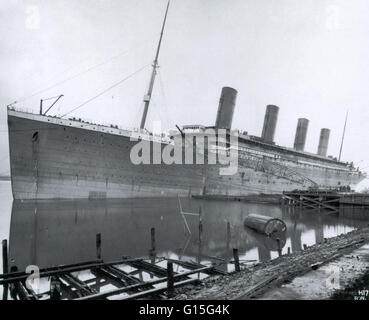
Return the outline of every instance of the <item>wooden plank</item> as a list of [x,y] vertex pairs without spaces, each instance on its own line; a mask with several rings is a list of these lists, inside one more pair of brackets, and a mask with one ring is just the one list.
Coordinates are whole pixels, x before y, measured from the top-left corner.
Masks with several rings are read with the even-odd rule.
[[[83,264],[74,267],[64,266],[59,269],[55,268],[50,271],[40,271],[40,277],[48,277],[54,275],[59,275],[74,272],[86,270],[97,267],[124,264],[128,262],[136,261],[140,261],[143,259],[128,259],[124,260],[113,261],[105,263],[103,262],[88,264]],[[4,275],[4,279],[0,280],[0,285],[17,281],[21,281],[26,279],[30,275],[22,273],[20,276],[15,276],[11,273]]]
[[346,249],[356,245],[364,243],[366,241],[363,239],[352,243],[350,243],[346,245],[342,246],[337,249],[337,251]]
[[167,272],[166,269],[161,267],[154,264],[149,263],[143,260],[142,261],[138,261],[128,262],[127,265],[129,265],[137,269],[150,273],[154,274],[156,276],[166,276]]
[[[101,293],[87,297],[78,298],[77,300],[85,300],[107,298],[107,297],[124,293],[134,288],[139,288],[146,285],[153,285],[165,282],[168,281],[166,277],[162,278],[161,278],[145,282],[146,283],[137,284],[133,285],[123,288],[114,289],[103,293]],[[186,276],[187,276],[198,273],[204,273],[209,270],[213,268],[211,267],[204,267],[202,268],[174,275],[174,280],[178,280]]]
[[24,283],[20,281],[15,284],[15,294],[18,295],[19,300],[36,300],[34,296],[28,291]]
[[301,198],[305,200],[313,203],[317,206],[321,206],[321,207],[329,209],[334,211],[338,211],[338,209],[337,208],[327,204],[323,201],[314,200],[314,199],[303,196]]
[[32,298],[32,300],[39,300],[39,295],[34,292],[32,288],[26,286],[25,288],[29,294]]
[[266,277],[268,278],[262,280],[255,285],[251,286],[249,289],[245,290],[242,294],[235,298],[235,300],[240,300],[247,299],[251,297],[257,293],[257,292],[277,279],[277,276],[273,275],[274,276]]
[[316,210],[320,208],[332,210],[333,212],[337,212],[339,211],[338,208],[328,205],[327,205],[323,202],[321,202],[310,197],[303,196],[299,195],[301,196],[292,200],[304,206],[306,206]]
[[[192,270],[198,269],[206,266],[194,262],[182,261],[174,259],[170,259],[172,262],[183,267],[184,268]],[[205,273],[209,275],[222,274],[225,272],[219,271],[213,266],[212,267],[208,269]]]
[[327,203],[335,203],[339,204],[340,199],[339,195],[335,193],[317,192],[295,192],[291,193],[284,193],[283,198],[293,201],[302,205],[307,206],[311,208],[319,208],[328,209],[338,213],[338,208],[330,205]]
[[335,202],[339,203],[340,199],[339,198],[335,198],[330,200],[325,200],[324,203],[331,203]]
[[[145,283],[136,278],[126,274],[122,271],[118,269],[119,272],[110,267],[103,268],[102,267],[99,273],[97,270],[97,274],[101,274],[100,275],[109,279],[113,282],[117,283],[116,287],[125,287],[130,285],[139,284],[145,285]],[[140,287],[135,289],[132,289],[132,292],[136,292],[141,291]],[[143,288],[143,290],[152,288],[152,285],[148,285]]]
[[[40,272],[46,272],[58,270],[63,270],[63,268],[70,268],[77,267],[85,265],[89,265],[99,263],[104,263],[100,260],[91,260],[93,261],[88,261],[74,264],[66,265],[60,265],[56,267],[52,267],[41,269],[40,268]],[[20,276],[25,275],[29,276],[29,274],[28,274],[23,271],[21,272],[15,272],[3,274],[0,274],[0,279],[4,279],[15,276]]]
[[[59,282],[59,286],[58,290],[60,295],[61,296],[56,299],[61,300],[65,300],[63,299],[71,300],[76,299],[82,296],[78,291],[79,290],[73,290],[74,287],[71,286],[67,284],[56,276],[51,277],[56,279],[55,280]],[[96,293],[100,292],[101,285],[102,286],[107,284],[107,283],[104,279],[98,283],[96,278],[94,278],[84,281],[84,283],[88,284],[91,289]],[[49,294],[51,299],[53,300],[51,291],[50,291],[45,294]]]
[[[78,294],[78,291],[72,290],[72,287],[66,284],[57,277],[56,277],[60,283],[61,296],[60,297],[61,300],[66,299],[72,300],[78,298],[82,295]],[[51,295],[50,293],[50,297],[51,299]]]
[[60,276],[61,279],[69,284],[69,286],[73,287],[78,291],[77,295],[79,293],[83,296],[94,294],[97,294],[96,290],[94,290],[90,287],[84,282],[71,274],[65,274]]
[[122,270],[121,270],[115,266],[108,266],[102,268],[104,269],[118,277],[122,278],[130,285],[140,283],[142,282],[137,278],[129,274]]
[[93,273],[96,277],[100,277],[106,279],[108,282],[117,287],[120,288],[127,286],[128,284],[125,280],[121,279],[108,271],[103,269],[104,268],[94,268],[96,269],[91,269],[91,273]]
[[[136,284],[139,283],[143,286],[139,288],[135,288],[129,291],[126,292],[129,293],[135,293],[155,288],[151,285],[148,285],[144,282],[138,279],[127,274],[123,271],[118,269],[116,270],[115,271],[113,267],[104,267],[99,270],[96,270],[98,275],[99,274],[105,278],[107,278],[111,280],[112,284],[119,288],[120,287],[124,287],[132,284]],[[162,298],[162,297],[156,294],[153,298],[158,299]]]
[[[125,297],[119,300],[132,300],[149,296],[151,295],[160,293],[165,291],[168,289],[165,287],[163,288],[157,288],[142,292]],[[188,279],[176,283],[175,282],[174,287],[184,286],[184,285],[197,283],[200,281],[197,279]]]

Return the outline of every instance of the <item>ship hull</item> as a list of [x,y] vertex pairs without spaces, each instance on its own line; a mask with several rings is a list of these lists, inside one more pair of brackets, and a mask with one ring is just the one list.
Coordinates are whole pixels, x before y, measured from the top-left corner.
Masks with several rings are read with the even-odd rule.
[[[131,162],[130,151],[137,141],[131,141],[129,132],[113,128],[99,126],[87,123],[12,111],[8,111],[9,140],[12,188],[14,199],[91,199],[143,197],[167,197],[201,195],[229,195],[233,196],[264,193],[273,194],[296,189],[303,189],[311,186],[307,181],[301,182],[263,170],[258,171],[252,166],[240,166],[237,173],[231,176],[220,176],[218,165],[184,164],[144,164],[136,165]],[[340,185],[354,185],[361,180],[355,175],[333,171],[317,177],[319,185],[329,187]],[[304,173],[304,175],[314,179],[314,171]]]

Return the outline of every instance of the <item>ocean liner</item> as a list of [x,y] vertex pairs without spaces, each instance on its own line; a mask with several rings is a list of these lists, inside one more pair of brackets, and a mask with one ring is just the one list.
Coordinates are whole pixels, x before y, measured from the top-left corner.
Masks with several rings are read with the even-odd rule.
[[[152,160],[155,148],[162,150],[169,145],[173,145],[179,136],[184,140],[206,136],[207,128],[200,125],[188,125],[171,132],[167,135],[149,133],[144,129],[157,69],[159,53],[169,5],[168,3],[154,62],[148,91],[144,98],[144,110],[140,127],[136,130],[126,130],[114,125],[106,126],[86,122],[80,119],[50,116],[41,110],[39,114],[21,111],[12,106],[8,106],[8,124],[12,190],[14,199],[95,199],[141,197],[208,195],[220,195],[239,196],[264,193],[269,194],[276,194],[295,189],[353,187],[367,176],[351,164],[342,162],[327,155],[328,142],[330,133],[329,129],[322,129],[317,154],[307,153],[304,149],[309,120],[299,118],[293,149],[276,145],[274,139],[279,107],[272,105],[267,106],[261,137],[252,136],[243,131],[231,130],[234,109],[236,104],[237,90],[225,86],[221,93],[214,129],[225,129],[227,133],[225,141],[217,141],[215,145],[207,144],[203,154],[194,147],[193,159],[201,156],[206,158],[210,153],[220,149],[227,153],[236,149],[238,166],[233,175],[220,175],[221,162],[214,163],[170,164],[162,162],[155,164],[134,164],[131,159],[131,150],[137,143],[132,137],[149,142]],[[232,138],[237,135],[237,144],[232,144]],[[186,147],[182,147],[184,156]]]

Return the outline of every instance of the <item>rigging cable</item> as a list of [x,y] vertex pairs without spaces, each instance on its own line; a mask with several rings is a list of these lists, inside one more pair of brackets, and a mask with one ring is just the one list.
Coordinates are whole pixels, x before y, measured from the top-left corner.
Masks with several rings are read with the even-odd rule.
[[31,94],[13,102],[12,104],[23,102],[35,96],[45,92],[63,84],[67,82],[83,75],[108,63],[132,51],[136,49],[146,43],[148,41],[145,41],[136,46],[136,47],[123,51],[116,55],[98,64],[92,66],[82,71],[62,80],[51,85],[45,88],[35,92]]
[[87,100],[78,106],[69,111],[60,117],[63,118],[69,114],[79,109],[90,102],[101,96],[112,89],[118,86],[119,85],[132,77],[147,67],[151,65],[151,63],[149,63],[140,68],[123,79],[114,84],[101,92],[93,97]]
[[160,72],[160,68],[158,73],[159,75],[160,92],[161,91],[163,102],[165,115],[166,117],[167,125],[169,128],[172,121],[172,118],[170,114],[167,102],[167,98],[164,89],[164,84],[161,71]]

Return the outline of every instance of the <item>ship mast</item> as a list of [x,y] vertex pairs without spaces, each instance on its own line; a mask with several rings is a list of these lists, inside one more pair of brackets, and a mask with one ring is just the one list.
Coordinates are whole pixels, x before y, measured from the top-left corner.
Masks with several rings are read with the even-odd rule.
[[157,73],[158,63],[159,54],[161,46],[162,39],[166,22],[168,10],[169,8],[170,0],[168,0],[168,2],[162,27],[159,41],[156,52],[155,58],[152,65],[152,71],[147,94],[144,97],[144,109],[140,126],[140,129],[144,129],[147,115],[150,102],[154,85],[155,78]]
[[345,135],[347,120],[348,116],[348,112],[347,110],[346,114],[344,127],[343,132],[340,148],[339,155],[339,159],[338,159],[340,162],[341,158],[342,151],[344,140]]

